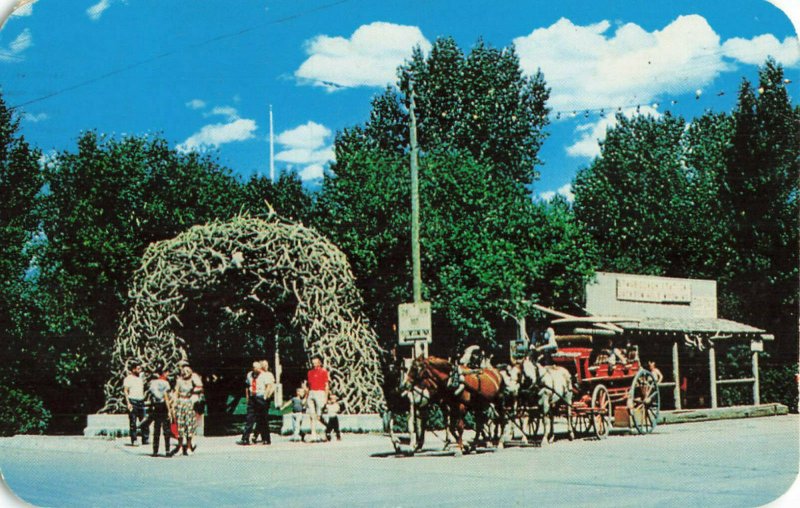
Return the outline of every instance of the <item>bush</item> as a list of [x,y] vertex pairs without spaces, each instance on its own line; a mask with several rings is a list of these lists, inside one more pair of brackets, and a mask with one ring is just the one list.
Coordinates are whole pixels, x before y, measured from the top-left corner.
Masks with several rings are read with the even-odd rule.
[[51,418],[51,413],[45,408],[41,399],[16,388],[5,386],[0,386],[0,436],[11,436],[15,434],[41,434],[46,430]]
[[762,365],[760,371],[760,389],[762,402],[776,402],[786,405],[792,413],[798,413],[798,384],[797,380],[798,372],[798,364],[779,364],[777,365]]

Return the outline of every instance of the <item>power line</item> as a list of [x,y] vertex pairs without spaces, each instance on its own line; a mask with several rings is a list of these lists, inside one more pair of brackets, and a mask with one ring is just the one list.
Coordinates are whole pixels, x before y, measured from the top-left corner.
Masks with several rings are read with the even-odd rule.
[[142,66],[171,56],[186,50],[192,50],[220,41],[240,36],[271,25],[282,24],[320,11],[329,9],[348,2],[352,0],[338,0],[270,21],[215,36],[196,43],[190,44],[158,54],[113,70],[44,95],[15,105],[8,108],[13,110],[54,97],[73,90],[77,89]]
[[[654,99],[649,101],[633,102],[628,104],[611,106],[602,106],[590,108],[577,108],[555,109],[550,110],[548,116],[553,116],[557,120],[563,118],[573,118],[580,116],[587,118],[591,115],[598,115],[604,118],[606,114],[611,114],[622,113],[626,110],[636,109],[637,114],[641,108],[649,107],[653,109],[657,109],[663,105],[676,106],[680,101],[676,99]],[[697,89],[694,93],[694,99],[689,99],[683,100],[683,104],[686,104],[703,100],[708,96],[721,97],[726,95],[735,97],[739,92],[738,87],[735,91],[727,90],[719,90],[715,92],[705,92],[701,89]],[[785,87],[792,82],[789,78],[777,85]],[[756,90],[760,95],[764,91],[760,88]]]

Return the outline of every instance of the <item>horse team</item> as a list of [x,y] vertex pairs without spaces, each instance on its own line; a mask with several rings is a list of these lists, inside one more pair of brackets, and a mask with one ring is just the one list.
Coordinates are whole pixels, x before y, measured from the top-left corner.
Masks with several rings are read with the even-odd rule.
[[[510,414],[519,403],[536,405],[543,424],[543,445],[554,441],[554,417],[560,408],[566,411],[570,439],[574,438],[573,420],[571,416],[573,389],[572,376],[566,368],[556,365],[541,365],[536,352],[519,362],[499,369],[486,362],[478,366],[455,364],[443,358],[421,356],[413,360],[401,384],[401,389],[409,394],[417,407],[423,408],[432,403],[439,403],[447,421],[447,429],[454,438],[457,448],[456,453],[460,455],[465,449],[464,442],[465,416],[470,409],[475,417],[475,429],[476,435],[473,446],[482,439],[492,441],[497,447],[503,447]],[[490,420],[495,424],[491,437],[485,428]],[[534,400],[520,401],[521,394],[532,394]]]

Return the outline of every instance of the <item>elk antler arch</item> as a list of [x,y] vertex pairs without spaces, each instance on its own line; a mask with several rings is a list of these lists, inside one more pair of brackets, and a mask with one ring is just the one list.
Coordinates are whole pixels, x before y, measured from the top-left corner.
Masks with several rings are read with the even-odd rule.
[[251,287],[248,296],[258,302],[258,296],[279,293],[297,301],[291,324],[302,333],[304,350],[310,355],[318,354],[324,359],[331,376],[331,385],[342,397],[348,412],[376,412],[384,405],[378,339],[361,314],[363,303],[346,256],[331,242],[312,229],[284,219],[272,212],[265,219],[242,214],[227,222],[216,222],[195,226],[173,238],[153,243],[147,248],[129,293],[132,304],[121,322],[112,356],[112,377],[105,385],[106,404],[101,412],[125,411],[121,384],[129,359],[135,358],[146,363],[161,361],[171,366],[191,356],[184,340],[175,333],[182,326],[180,315],[190,301],[186,293],[197,294],[221,281],[223,274],[230,270],[238,270]]

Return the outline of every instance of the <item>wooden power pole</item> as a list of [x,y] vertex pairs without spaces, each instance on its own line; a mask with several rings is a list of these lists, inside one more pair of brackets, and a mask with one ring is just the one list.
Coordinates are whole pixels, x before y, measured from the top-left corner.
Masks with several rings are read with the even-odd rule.
[[415,93],[412,79],[410,83],[410,156],[411,180],[411,209],[412,213],[411,220],[412,264],[413,284],[413,299],[414,303],[422,302],[421,289],[420,233],[420,224],[419,214],[420,210],[419,195],[418,161],[417,128],[415,110]]

